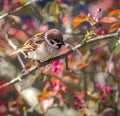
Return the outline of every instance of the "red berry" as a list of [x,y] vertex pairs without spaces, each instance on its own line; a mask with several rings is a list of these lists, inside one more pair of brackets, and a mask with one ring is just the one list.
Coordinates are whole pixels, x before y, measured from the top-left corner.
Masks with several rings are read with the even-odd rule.
[[106,90],[108,93],[109,94],[113,93],[113,91],[111,87],[106,87]]
[[109,32],[105,29],[100,29],[102,30],[99,30],[97,34],[102,35],[104,35],[108,33]]
[[77,107],[78,110],[82,108],[79,104]]
[[101,8],[98,8],[97,11],[97,13],[101,12]]

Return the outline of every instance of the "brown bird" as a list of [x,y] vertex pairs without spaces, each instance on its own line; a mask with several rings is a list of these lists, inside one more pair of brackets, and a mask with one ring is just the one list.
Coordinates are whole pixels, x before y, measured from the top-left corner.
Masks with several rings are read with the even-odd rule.
[[65,45],[63,40],[63,36],[59,30],[55,29],[52,29],[47,32],[45,33],[40,33],[36,34],[31,38],[27,41],[25,43],[21,49],[19,49],[11,54],[12,55],[16,54],[20,52],[21,52],[28,58],[33,60],[37,60],[41,62],[45,61],[56,56],[61,50],[62,46]]

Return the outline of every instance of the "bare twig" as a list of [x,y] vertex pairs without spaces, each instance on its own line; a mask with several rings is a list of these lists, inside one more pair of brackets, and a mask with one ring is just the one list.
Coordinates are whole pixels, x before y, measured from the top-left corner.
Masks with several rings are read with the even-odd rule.
[[[17,50],[19,48],[9,39],[7,34],[5,34],[5,39],[11,47],[15,50]],[[17,56],[19,62],[24,70],[25,71],[26,71],[25,68],[24,62],[23,61],[19,54]]]
[[38,103],[34,105],[31,107],[30,108],[28,111],[31,112],[33,112],[37,106],[38,107],[40,105],[39,101]]
[[20,10],[24,7],[31,4],[36,1],[41,1],[39,0],[33,0],[29,1],[21,6],[18,7],[12,11],[8,12],[9,13],[4,13],[4,14],[0,16],[0,20],[8,16],[9,15],[10,15]]
[[69,68],[68,63],[68,57],[65,58],[66,70],[70,69]]
[[37,18],[39,23],[41,23],[41,20],[42,18],[39,12],[36,7],[37,6],[33,6],[31,3],[29,6],[31,8],[32,12],[33,15]]
[[17,50],[17,46],[8,38],[8,34],[5,33],[5,39],[11,47],[15,50]]
[[77,49],[85,46],[89,44],[94,42],[103,40],[112,38],[112,39],[117,36],[118,36],[119,32],[117,32],[115,33],[106,35],[97,37],[90,39],[86,40],[86,41],[79,44],[74,47],[70,50],[63,54],[55,57],[46,61],[43,62],[38,65],[40,66],[34,66],[30,68],[30,69],[16,77],[16,78],[7,83],[4,84],[0,86],[0,90],[1,89],[12,84],[14,84],[18,82],[20,82],[18,81],[24,78],[24,77],[35,71],[39,68],[46,65],[51,63],[56,60],[58,60],[64,58],[70,54],[71,54]]

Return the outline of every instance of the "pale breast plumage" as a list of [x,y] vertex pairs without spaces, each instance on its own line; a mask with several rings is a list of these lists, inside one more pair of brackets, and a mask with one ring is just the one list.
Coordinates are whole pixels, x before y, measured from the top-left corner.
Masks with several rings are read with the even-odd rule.
[[34,51],[38,46],[40,44],[43,42],[44,42],[44,33],[40,33],[36,34],[27,41],[25,43],[22,49],[25,51]]
[[47,60],[57,55],[59,51],[58,49],[55,49],[47,44],[46,46],[42,44],[46,44],[47,43],[43,43],[41,44],[40,44],[36,50],[29,52],[28,53],[28,58],[35,60],[40,60],[42,62]]

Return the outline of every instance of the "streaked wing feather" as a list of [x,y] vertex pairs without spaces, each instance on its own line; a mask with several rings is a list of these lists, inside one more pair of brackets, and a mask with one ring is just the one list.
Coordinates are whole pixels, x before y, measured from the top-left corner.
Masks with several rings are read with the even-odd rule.
[[36,48],[40,43],[44,41],[44,33],[40,33],[36,34],[28,40],[26,41],[22,49],[24,49],[26,51],[30,50],[31,51],[35,50]]
[[30,51],[34,51],[39,44],[44,41],[44,33],[39,33],[37,34],[36,34],[33,36],[28,40],[24,43],[23,47],[12,53],[10,56],[17,54],[21,52]]

